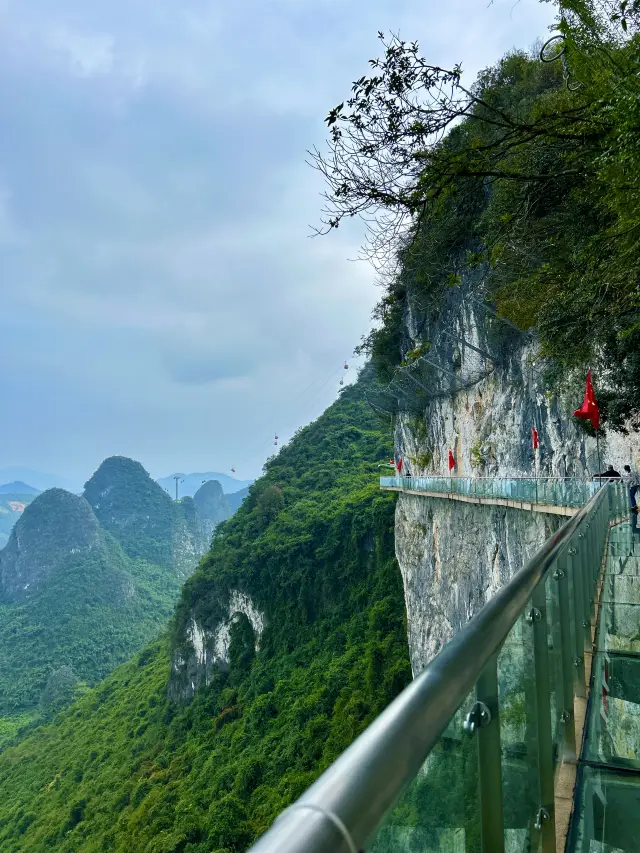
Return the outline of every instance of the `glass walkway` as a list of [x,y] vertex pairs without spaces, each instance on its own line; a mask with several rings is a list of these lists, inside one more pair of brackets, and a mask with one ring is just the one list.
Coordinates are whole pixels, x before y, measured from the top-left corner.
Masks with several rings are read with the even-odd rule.
[[640,850],[640,531],[636,515],[630,521],[616,526],[611,531],[599,604],[599,617],[594,648],[592,684],[588,721],[576,787],[576,816],[572,830],[569,850],[581,853],[627,853]]
[[252,847],[251,853],[500,853],[640,853],[640,531],[629,509],[627,491],[619,481],[601,485],[531,559],[441,650],[428,666]]
[[434,476],[424,477],[409,477],[389,476],[380,478],[380,485],[382,489],[406,492],[413,492],[429,496],[456,498],[461,496],[494,502],[500,499],[516,503],[528,503],[555,507],[578,508],[583,507],[599,488],[600,483],[576,478],[544,477],[537,478],[441,477]]

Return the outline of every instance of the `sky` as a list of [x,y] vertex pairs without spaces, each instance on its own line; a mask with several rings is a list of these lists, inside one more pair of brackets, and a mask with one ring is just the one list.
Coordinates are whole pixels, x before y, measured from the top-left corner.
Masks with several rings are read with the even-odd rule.
[[322,207],[320,176],[305,163],[307,149],[325,146],[325,114],[348,95],[351,82],[367,72],[367,61],[380,53],[378,30],[420,42],[421,51],[431,62],[447,66],[461,61],[468,81],[512,47],[529,47],[552,23],[553,7],[533,0],[448,0],[179,0],[0,0],[0,467],[21,465],[85,481],[106,456],[120,454],[136,458],[156,477],[180,471],[236,469],[238,478],[257,477],[278,433],[279,445],[336,399],[341,377],[354,378],[358,368],[351,352],[370,326],[371,309],[380,295],[371,266],[355,259],[365,230],[357,221],[325,237],[309,237]]

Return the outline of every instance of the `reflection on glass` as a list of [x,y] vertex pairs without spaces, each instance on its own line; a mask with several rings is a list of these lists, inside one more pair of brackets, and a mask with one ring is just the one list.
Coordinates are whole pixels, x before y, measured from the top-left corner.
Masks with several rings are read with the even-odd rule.
[[640,828],[640,777],[632,775],[624,774],[602,768],[583,766],[578,781],[579,790],[578,819],[574,828],[570,849],[576,853],[635,853],[639,850]]
[[537,741],[532,628],[520,617],[510,632],[498,658],[498,671],[505,839],[506,850],[528,850],[531,839],[533,819],[538,809]]
[[480,853],[480,821],[479,806],[477,738],[464,731],[463,724],[465,718],[475,703],[475,691],[456,714],[424,764],[421,771],[404,793],[376,834],[368,848],[373,853]]

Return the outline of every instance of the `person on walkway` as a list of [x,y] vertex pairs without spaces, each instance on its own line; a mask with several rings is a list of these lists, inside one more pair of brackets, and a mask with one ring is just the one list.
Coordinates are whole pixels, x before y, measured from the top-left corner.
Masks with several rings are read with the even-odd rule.
[[625,464],[624,469],[624,481],[629,489],[630,503],[632,512],[637,513],[638,511],[636,500],[636,494],[639,487],[640,489],[640,474],[636,471],[632,470],[631,466]]
[[621,477],[620,473],[615,470],[611,464],[609,464],[608,468],[605,472],[596,475],[596,478],[610,479],[615,478],[619,478]]

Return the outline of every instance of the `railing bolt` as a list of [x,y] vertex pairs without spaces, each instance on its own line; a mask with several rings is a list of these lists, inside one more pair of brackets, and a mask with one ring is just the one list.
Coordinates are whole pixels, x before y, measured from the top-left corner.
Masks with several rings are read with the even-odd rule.
[[566,723],[570,721],[572,717],[571,711],[567,710],[564,710],[561,714],[561,721],[565,723]]
[[578,657],[574,658],[574,665],[575,667],[579,667],[583,662],[583,658],[581,657]]
[[574,556],[577,554],[577,550],[575,547],[571,547],[568,551],[569,555]]
[[562,569],[556,569],[553,574],[554,579],[558,580],[564,577],[565,573]]
[[550,818],[549,812],[543,807],[538,810],[536,822],[533,827],[538,831],[542,830],[543,823],[547,822]]
[[477,702],[473,707],[466,717],[463,724],[464,731],[470,734],[474,733],[476,729],[488,725],[491,720],[491,713],[489,708],[482,702]]
[[526,614],[525,619],[529,625],[533,625],[537,621],[541,620],[541,612],[537,608],[533,608]]
[[578,534],[578,538],[584,538],[585,535],[584,532],[579,532]]
[[583,620],[582,624],[583,628],[587,628],[591,625],[590,624],[587,620]]

